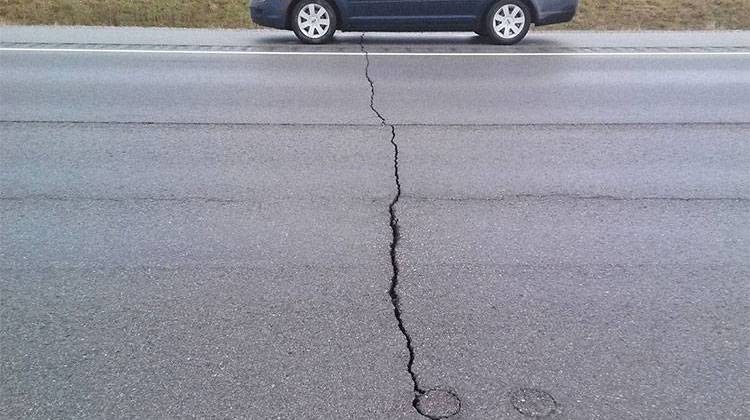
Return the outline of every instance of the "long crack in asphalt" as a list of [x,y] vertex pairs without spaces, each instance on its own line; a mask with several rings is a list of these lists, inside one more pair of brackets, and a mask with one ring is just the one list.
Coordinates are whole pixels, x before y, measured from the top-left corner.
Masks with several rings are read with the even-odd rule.
[[389,127],[391,131],[391,137],[390,142],[393,148],[394,156],[393,163],[396,193],[388,208],[390,219],[389,223],[392,233],[392,240],[390,246],[390,256],[393,273],[388,293],[390,297],[398,327],[405,339],[409,356],[407,364],[407,370],[412,380],[414,395],[412,404],[416,411],[422,415],[432,420],[443,418],[433,416],[422,411],[419,405],[419,398],[428,392],[420,386],[417,376],[413,369],[415,354],[412,339],[404,324],[401,310],[400,297],[398,293],[399,279],[399,267],[397,259],[397,248],[400,236],[398,219],[395,208],[402,194],[399,172],[399,149],[396,140],[396,129],[394,124],[390,124],[375,106],[375,91],[374,82],[369,73],[370,63],[369,55],[365,45],[365,36],[363,33],[360,40],[361,51],[365,54],[365,76],[370,86],[370,108],[380,121],[383,127]]

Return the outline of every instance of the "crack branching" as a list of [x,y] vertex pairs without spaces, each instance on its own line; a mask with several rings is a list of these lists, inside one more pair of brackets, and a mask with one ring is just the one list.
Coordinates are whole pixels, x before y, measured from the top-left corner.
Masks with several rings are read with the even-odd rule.
[[404,324],[401,310],[400,297],[398,293],[399,279],[399,267],[397,259],[397,249],[400,238],[399,223],[395,208],[402,194],[399,172],[399,149],[396,140],[396,130],[394,124],[389,124],[385,118],[375,106],[375,87],[369,71],[370,65],[369,55],[365,47],[365,35],[361,34],[360,45],[365,58],[365,76],[370,86],[370,108],[380,121],[383,127],[389,127],[391,131],[391,137],[390,142],[393,148],[393,166],[396,189],[396,193],[388,208],[390,218],[389,222],[392,233],[392,240],[390,246],[390,256],[392,268],[392,276],[389,291],[390,297],[398,327],[405,339],[409,357],[407,365],[407,370],[413,382],[414,397],[411,403],[420,414],[425,415],[418,408],[418,398],[426,392],[420,385],[413,368],[415,355],[412,339]]

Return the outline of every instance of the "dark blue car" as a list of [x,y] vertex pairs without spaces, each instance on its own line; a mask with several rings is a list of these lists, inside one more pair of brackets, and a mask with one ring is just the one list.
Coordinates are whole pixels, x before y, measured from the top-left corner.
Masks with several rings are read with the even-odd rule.
[[473,31],[499,44],[515,44],[524,38],[532,23],[538,26],[571,21],[577,11],[578,0],[251,0],[251,16],[253,21],[259,25],[283,29],[291,29],[302,42],[319,44],[331,40],[336,30],[349,31]]

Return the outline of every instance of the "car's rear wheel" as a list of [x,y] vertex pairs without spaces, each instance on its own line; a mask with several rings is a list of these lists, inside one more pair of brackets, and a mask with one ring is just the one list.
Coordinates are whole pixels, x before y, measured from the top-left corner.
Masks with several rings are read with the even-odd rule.
[[297,4],[293,10],[291,20],[291,25],[295,34],[302,42],[310,44],[320,44],[328,42],[331,40],[335,32],[337,23],[335,11],[331,5],[325,0],[302,0]]
[[531,14],[529,9],[523,1],[515,0],[500,0],[490,8],[485,19],[485,30],[489,38],[495,43],[505,45],[512,45],[521,41],[529,31],[531,23]]

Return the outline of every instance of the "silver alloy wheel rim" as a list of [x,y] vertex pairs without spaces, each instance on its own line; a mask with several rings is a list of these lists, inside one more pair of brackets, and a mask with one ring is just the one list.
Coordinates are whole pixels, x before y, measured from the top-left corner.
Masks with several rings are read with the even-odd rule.
[[495,32],[500,38],[507,39],[512,39],[519,35],[522,32],[526,22],[526,17],[521,7],[513,4],[506,4],[499,8],[496,12],[493,18],[493,27]]
[[309,3],[300,9],[297,18],[298,26],[302,33],[309,38],[316,39],[320,38],[326,35],[330,29],[330,17],[327,10],[319,4],[315,3]]

